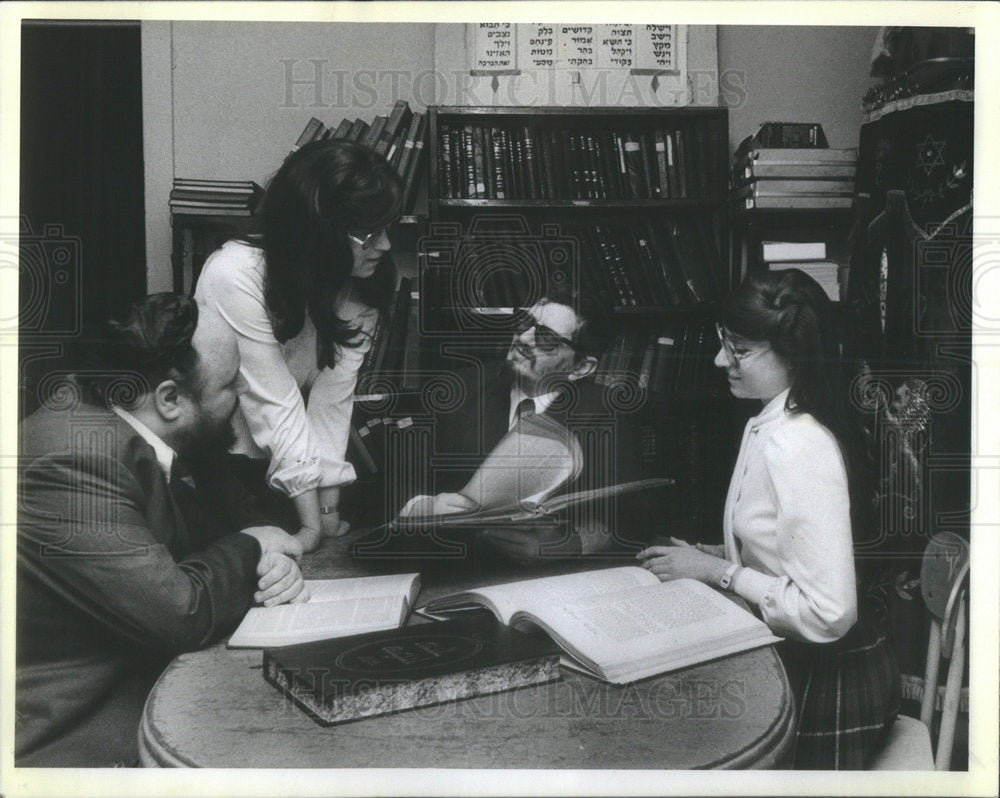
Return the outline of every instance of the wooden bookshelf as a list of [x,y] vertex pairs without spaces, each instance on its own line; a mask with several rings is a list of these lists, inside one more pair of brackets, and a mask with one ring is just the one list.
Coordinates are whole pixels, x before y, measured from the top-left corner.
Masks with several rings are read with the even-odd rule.
[[572,108],[440,106],[428,108],[428,235],[421,240],[419,255],[422,331],[428,340],[425,352],[439,352],[436,364],[445,368],[488,350],[503,355],[510,343],[513,311],[546,294],[551,284],[569,282],[602,301],[618,322],[620,333],[599,365],[596,380],[613,406],[625,407],[615,421],[639,429],[650,474],[677,478],[676,502],[664,511],[664,523],[681,535],[716,528],[714,510],[724,499],[732,429],[728,389],[712,361],[718,348],[714,325],[719,301],[735,283],[729,257],[728,163],[728,110],[716,108]]

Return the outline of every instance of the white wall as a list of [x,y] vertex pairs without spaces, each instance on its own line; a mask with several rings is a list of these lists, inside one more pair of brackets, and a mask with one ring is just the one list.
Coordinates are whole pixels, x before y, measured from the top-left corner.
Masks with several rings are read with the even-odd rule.
[[869,59],[878,28],[871,27],[747,26],[719,26],[718,38],[722,104],[729,108],[731,151],[746,137],[756,132],[761,123],[769,121],[821,122],[831,148],[856,148],[861,120],[861,100],[868,86]]
[[[174,176],[267,181],[311,115],[333,125],[345,116],[369,121],[402,97],[417,111],[431,104],[455,103],[460,97],[461,73],[465,65],[464,25],[419,23],[305,23],[143,22],[143,80],[146,187],[148,290],[169,290],[171,281],[168,194]],[[817,121],[822,123],[832,147],[856,147],[862,95],[867,87],[868,60],[876,28],[693,26],[689,28],[688,68],[700,83],[699,104],[722,104],[730,108],[731,148],[765,121]]]

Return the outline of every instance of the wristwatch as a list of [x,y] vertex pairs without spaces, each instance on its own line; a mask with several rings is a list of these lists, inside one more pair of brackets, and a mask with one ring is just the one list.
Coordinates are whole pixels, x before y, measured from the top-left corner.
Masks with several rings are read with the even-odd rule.
[[728,568],[719,580],[719,586],[724,589],[729,589],[733,581],[734,576],[741,567],[739,564],[734,563]]
[[334,505],[320,505],[319,511],[321,515],[329,515],[333,514],[337,512],[337,507]]

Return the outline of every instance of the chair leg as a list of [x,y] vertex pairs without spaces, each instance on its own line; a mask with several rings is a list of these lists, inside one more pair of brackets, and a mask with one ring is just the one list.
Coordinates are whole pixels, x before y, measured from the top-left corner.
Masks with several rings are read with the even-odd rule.
[[925,667],[924,688],[921,704],[920,719],[931,731],[936,698],[939,669],[939,664],[941,653],[941,638],[942,634],[940,622],[933,617],[930,622],[930,633],[927,652],[927,659]]
[[965,631],[965,603],[964,598],[959,605],[955,624],[954,639],[943,704],[941,722],[935,758],[935,769],[940,771],[949,769],[958,712],[965,657],[964,639]]

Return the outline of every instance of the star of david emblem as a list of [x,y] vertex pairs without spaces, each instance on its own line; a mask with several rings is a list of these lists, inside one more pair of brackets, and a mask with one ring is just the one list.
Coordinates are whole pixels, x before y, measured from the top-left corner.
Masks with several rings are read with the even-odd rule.
[[944,166],[943,150],[947,143],[945,140],[939,141],[935,140],[929,132],[925,139],[918,145],[917,166],[922,167],[927,175],[930,175],[934,168],[938,166]]

